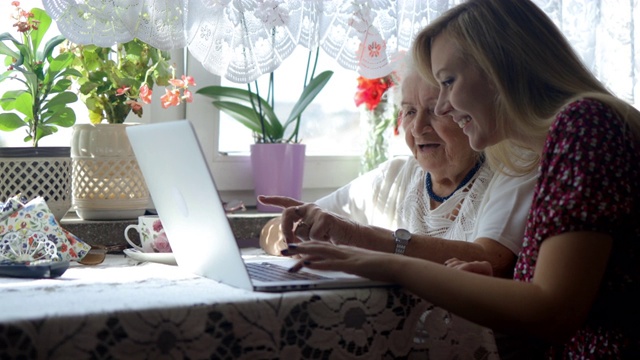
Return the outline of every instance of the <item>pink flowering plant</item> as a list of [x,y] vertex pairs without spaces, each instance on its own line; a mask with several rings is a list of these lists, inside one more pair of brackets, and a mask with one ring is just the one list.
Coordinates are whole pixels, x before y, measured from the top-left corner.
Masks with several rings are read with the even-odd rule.
[[85,45],[69,44],[69,50],[77,56],[72,66],[82,74],[78,79],[80,98],[87,106],[91,123],[97,124],[105,121],[112,124],[123,123],[131,111],[139,117],[143,115],[143,104],[151,104],[154,85],[165,86],[165,93],[161,98],[162,108],[179,105],[183,102],[191,102],[193,97],[189,87],[195,85],[194,78],[183,75],[179,80],[175,76],[175,69],[170,63],[170,56],[168,52],[160,50],[137,39],[124,43],[118,44],[113,48],[100,47],[93,45]]

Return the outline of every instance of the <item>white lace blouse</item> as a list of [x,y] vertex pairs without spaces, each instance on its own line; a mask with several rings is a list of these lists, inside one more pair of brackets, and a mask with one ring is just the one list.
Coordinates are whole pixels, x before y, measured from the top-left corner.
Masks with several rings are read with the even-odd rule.
[[374,170],[359,177],[333,193],[316,201],[317,205],[324,209],[366,224],[392,229],[403,227],[414,233],[424,234],[441,238],[472,241],[474,226],[483,196],[494,173],[485,162],[469,183],[436,208],[430,209],[430,200],[425,187],[426,173],[413,157],[398,157],[384,163]]

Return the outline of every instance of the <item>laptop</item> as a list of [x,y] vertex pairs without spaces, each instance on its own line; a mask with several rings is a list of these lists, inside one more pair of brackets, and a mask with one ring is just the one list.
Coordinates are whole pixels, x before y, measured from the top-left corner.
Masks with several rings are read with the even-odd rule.
[[[296,259],[275,257],[259,260],[243,259],[237,242],[223,207],[222,202],[191,122],[187,120],[174,121],[133,126],[126,129],[130,142],[147,185],[156,210],[163,224],[178,266],[188,271],[238,288],[255,291],[277,292],[310,289],[327,289],[384,286],[390,285],[340,272],[330,272],[305,269],[298,274],[285,271],[296,263]],[[263,278],[272,272],[284,273],[285,278],[269,279]]]

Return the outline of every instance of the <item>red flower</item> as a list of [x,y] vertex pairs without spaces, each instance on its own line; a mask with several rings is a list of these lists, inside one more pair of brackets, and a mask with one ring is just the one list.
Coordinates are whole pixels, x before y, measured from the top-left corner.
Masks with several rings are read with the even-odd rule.
[[361,76],[358,77],[358,84],[356,94],[354,99],[357,107],[364,103],[369,110],[373,110],[377,107],[386,91],[394,85],[391,75],[374,79],[368,79]]

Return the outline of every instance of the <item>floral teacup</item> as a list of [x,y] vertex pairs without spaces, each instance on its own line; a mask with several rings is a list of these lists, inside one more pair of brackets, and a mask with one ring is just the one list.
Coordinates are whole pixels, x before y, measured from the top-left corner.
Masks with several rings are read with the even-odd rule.
[[[146,253],[172,252],[169,242],[163,228],[161,221],[157,215],[145,215],[138,218],[138,224],[133,224],[126,227],[124,233],[126,241],[134,248]],[[129,236],[129,232],[131,229],[135,229],[139,235],[140,244],[136,244]]]

